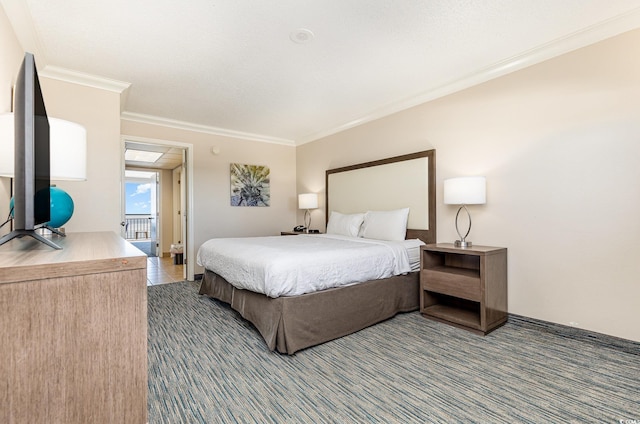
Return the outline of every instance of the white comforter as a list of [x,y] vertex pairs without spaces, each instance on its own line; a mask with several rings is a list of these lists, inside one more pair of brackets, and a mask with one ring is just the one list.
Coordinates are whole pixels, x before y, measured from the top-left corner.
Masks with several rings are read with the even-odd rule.
[[197,255],[197,263],[223,277],[235,287],[261,293],[273,298],[284,296],[298,295],[335,287],[344,286],[369,280],[386,278],[412,271],[404,242],[385,241],[330,235],[302,235],[241,238],[221,238],[208,240],[200,248]]

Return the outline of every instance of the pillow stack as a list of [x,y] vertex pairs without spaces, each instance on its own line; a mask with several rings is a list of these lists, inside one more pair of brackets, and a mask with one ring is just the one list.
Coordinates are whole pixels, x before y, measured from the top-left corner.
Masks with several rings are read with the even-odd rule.
[[400,209],[387,211],[368,211],[365,213],[343,214],[332,210],[327,227],[327,234],[333,234],[382,240],[397,241],[401,241],[405,239],[409,211],[409,207]]

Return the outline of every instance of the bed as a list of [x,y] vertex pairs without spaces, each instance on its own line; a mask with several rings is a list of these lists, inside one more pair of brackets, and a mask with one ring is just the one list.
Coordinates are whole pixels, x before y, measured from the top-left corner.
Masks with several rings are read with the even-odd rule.
[[[390,265],[393,271],[377,269],[377,265],[386,260],[371,256],[382,250],[395,250],[392,245],[407,246],[408,251],[419,251],[419,244],[436,242],[435,191],[435,150],[425,151],[326,171],[325,205],[328,235],[283,236],[237,239],[213,239],[204,243],[198,251],[198,263],[205,268],[199,294],[225,302],[256,327],[270,350],[291,355],[300,350],[350,334],[399,314],[419,309],[419,277],[414,260],[407,265],[401,258]],[[398,237],[398,227],[393,230],[394,240],[381,240],[396,222],[387,220],[386,214],[407,209],[403,231],[404,237]],[[334,288],[325,276],[342,268],[337,264],[342,260],[350,270],[344,282]],[[353,245],[352,251],[360,251],[353,260],[339,252],[331,258],[330,251],[339,249],[342,242],[348,243],[363,243],[367,246]],[[236,258],[227,251],[247,252],[247,257],[257,258],[258,271],[249,269],[249,260]],[[367,216],[358,230],[346,229],[359,213]],[[283,284],[280,289],[273,289],[268,286],[266,277]],[[311,274],[306,271],[313,267],[325,270],[324,274]],[[283,254],[279,249],[292,247],[292,253]],[[295,278],[305,282],[303,289],[299,289]],[[383,226],[370,224],[381,217]],[[367,258],[371,261],[362,266],[354,266]],[[266,257],[254,253],[251,249],[262,252]],[[367,274],[367,268],[373,268],[373,274]],[[277,258],[289,258],[281,262]]]

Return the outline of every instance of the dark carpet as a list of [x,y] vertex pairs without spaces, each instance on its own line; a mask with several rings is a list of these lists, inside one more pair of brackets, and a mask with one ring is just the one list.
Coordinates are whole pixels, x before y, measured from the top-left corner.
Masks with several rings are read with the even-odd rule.
[[225,304],[197,295],[198,284],[184,282],[148,287],[149,334],[149,423],[516,423],[601,423],[640,422],[640,344],[628,341],[512,316],[506,325],[484,337],[426,319],[416,312],[403,314],[352,335],[301,351],[292,357],[270,352],[255,329]]
[[155,257],[156,255],[151,251],[152,243],[149,241],[130,241],[134,246],[140,250],[146,255],[149,257]]

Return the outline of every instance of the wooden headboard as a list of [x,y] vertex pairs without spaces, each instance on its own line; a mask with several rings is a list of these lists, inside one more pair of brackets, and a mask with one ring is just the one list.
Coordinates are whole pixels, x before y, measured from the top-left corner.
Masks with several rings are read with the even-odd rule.
[[356,213],[371,210],[390,210],[409,207],[408,228],[406,238],[418,238],[427,243],[436,243],[435,149],[415,153],[327,170],[325,183],[326,191],[326,218],[328,222],[331,211],[346,213]]

